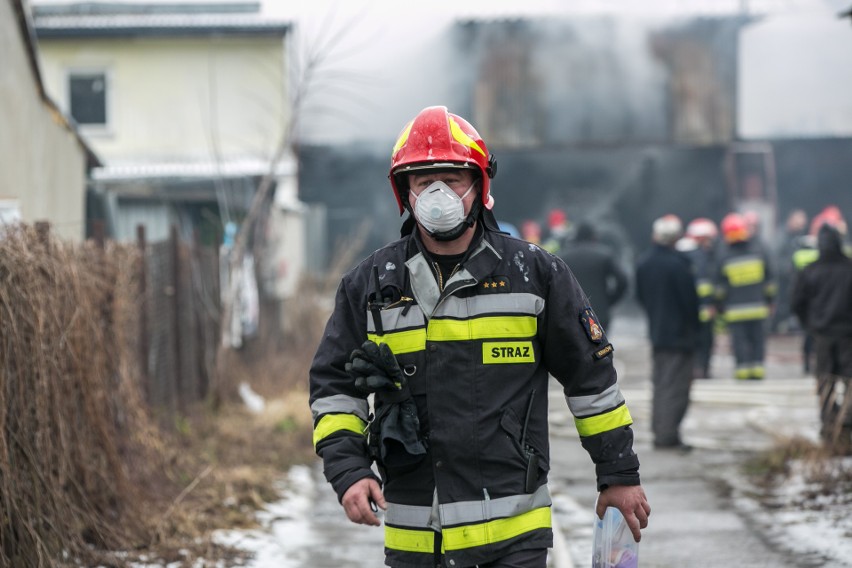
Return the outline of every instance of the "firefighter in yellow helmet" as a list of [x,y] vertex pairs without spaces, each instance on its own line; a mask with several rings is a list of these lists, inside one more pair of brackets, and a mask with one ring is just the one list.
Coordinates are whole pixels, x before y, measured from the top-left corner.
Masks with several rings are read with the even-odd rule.
[[[400,239],[379,249],[341,278],[333,310],[310,370],[310,402],[314,420],[314,445],[324,464],[324,471],[351,522],[379,526],[378,509],[384,509],[386,565],[404,567],[471,566],[544,568],[552,540],[551,499],[547,484],[550,461],[547,411],[549,374],[562,384],[582,443],[596,465],[599,515],[610,505],[621,509],[637,542],[651,510],[639,482],[638,459],[632,447],[631,417],[617,383],[611,355],[613,350],[586,297],[564,262],[537,246],[500,232],[490,211],[495,203],[490,186],[496,164],[476,130],[464,119],[440,106],[425,108],[402,130],[391,157],[390,182],[401,214],[407,213]],[[379,476],[370,468],[375,461]]]

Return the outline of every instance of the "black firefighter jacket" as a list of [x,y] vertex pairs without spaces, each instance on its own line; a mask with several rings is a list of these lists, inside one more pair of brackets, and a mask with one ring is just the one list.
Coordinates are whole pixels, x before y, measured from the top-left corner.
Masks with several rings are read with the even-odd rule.
[[[595,464],[599,487],[639,484],[638,459],[632,449],[632,420],[617,384],[611,348],[575,278],[561,259],[532,244],[480,227],[466,258],[441,290],[415,232],[376,251],[342,278],[335,305],[310,371],[310,399],[314,422],[314,445],[324,464],[324,473],[340,498],[356,480],[373,475],[364,434],[369,414],[368,403],[343,368],[351,352],[369,338],[390,345],[407,377],[429,453],[413,467],[390,469],[379,464],[388,506],[385,518],[385,550],[388,563],[395,566],[433,566],[433,550],[438,544],[451,565],[461,567],[487,562],[519,549],[551,547],[550,494],[546,486],[549,467],[547,392],[549,372],[561,383],[582,442]],[[371,311],[368,300],[377,279],[386,305]],[[382,393],[375,394],[376,409],[383,405]],[[531,463],[535,466],[530,485],[526,471]]]
[[777,291],[767,253],[759,241],[753,239],[748,241],[732,243],[726,249],[720,258],[719,265],[717,298],[726,323],[733,323],[766,319],[770,314],[770,309]]

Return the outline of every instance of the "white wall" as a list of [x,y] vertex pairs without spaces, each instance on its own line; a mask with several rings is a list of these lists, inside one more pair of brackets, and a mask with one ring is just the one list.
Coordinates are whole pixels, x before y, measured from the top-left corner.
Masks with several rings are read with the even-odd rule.
[[65,125],[63,118],[40,97],[36,79],[29,63],[25,40],[20,31],[17,18],[9,1],[1,1],[0,6],[0,201],[7,203],[17,202],[22,220],[30,223],[40,220],[50,221],[57,235],[73,240],[82,240],[85,234],[85,190],[86,184],[85,151],[73,134]]
[[69,70],[104,69],[108,75],[108,128],[106,132],[85,128],[81,130],[106,164],[147,161],[213,160],[217,157],[270,157],[280,139],[288,115],[284,87],[284,45],[281,37],[213,37],[194,38],[136,38],[71,40],[45,39],[40,44],[43,73],[48,90],[65,109],[68,105],[67,76]]
[[743,30],[740,37],[739,94],[739,134],[746,139],[797,137],[849,136],[852,132],[852,74],[849,67],[852,54],[852,28],[848,19],[839,19],[836,11],[826,10],[798,14],[770,17]]

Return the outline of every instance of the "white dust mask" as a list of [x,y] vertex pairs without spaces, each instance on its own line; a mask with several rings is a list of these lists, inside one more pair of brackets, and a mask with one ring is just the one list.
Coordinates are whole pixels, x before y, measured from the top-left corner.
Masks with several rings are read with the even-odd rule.
[[442,233],[452,230],[464,222],[465,218],[463,199],[471,192],[476,182],[475,180],[460,198],[447,184],[441,181],[435,181],[424,189],[419,195],[415,195],[415,204],[414,213],[416,218],[425,229],[431,233]]

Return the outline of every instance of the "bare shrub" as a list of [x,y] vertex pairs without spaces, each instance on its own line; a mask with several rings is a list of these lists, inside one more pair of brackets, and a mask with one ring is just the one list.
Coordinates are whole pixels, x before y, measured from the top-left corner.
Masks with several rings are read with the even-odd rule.
[[144,530],[135,506],[138,494],[128,468],[138,468],[134,475],[156,465],[159,442],[156,432],[148,423],[132,374],[134,366],[128,355],[121,322],[132,287],[128,287],[128,272],[134,261],[132,252],[119,249],[104,251],[89,243],[74,246],[54,239],[23,224],[6,230],[0,238],[0,451],[0,517],[8,520],[0,525],[0,565],[53,566],[62,557],[84,561],[98,548],[116,548],[139,539]]

